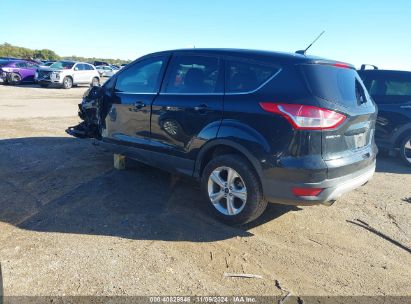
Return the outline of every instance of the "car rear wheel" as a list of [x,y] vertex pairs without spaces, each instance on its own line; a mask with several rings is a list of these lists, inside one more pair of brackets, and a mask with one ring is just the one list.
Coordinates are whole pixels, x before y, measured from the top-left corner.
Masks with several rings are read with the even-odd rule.
[[65,89],[69,89],[73,86],[73,82],[71,78],[67,76],[63,79],[63,88]]
[[411,166],[411,134],[408,134],[403,140],[400,145],[400,155],[403,161],[409,166]]
[[9,80],[9,83],[13,85],[17,85],[20,84],[22,79],[20,75],[16,73],[11,73]]
[[217,156],[207,164],[203,172],[202,179],[202,185],[203,191],[208,202],[209,209],[214,216],[223,222],[230,225],[241,225],[252,221],[259,217],[264,211],[268,202],[264,199],[260,181],[252,166],[243,157],[233,154]]

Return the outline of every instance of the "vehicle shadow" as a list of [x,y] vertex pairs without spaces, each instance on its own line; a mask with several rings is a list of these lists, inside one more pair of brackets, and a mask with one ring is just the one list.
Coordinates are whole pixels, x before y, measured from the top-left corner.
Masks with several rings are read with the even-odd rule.
[[378,172],[390,173],[401,174],[411,174],[411,167],[407,166],[402,160],[397,157],[391,157],[387,155],[378,155],[377,159],[377,163],[376,170]]
[[[44,90],[51,89],[59,89],[64,90],[62,87],[57,84],[51,84],[47,87],[44,88],[39,85],[40,84],[32,83],[21,83],[23,84],[13,85],[4,85],[6,86],[15,88],[20,89],[22,88],[27,89],[35,88],[36,89],[46,89]],[[91,85],[83,84],[79,85],[74,85],[71,89],[83,88],[87,88]]]
[[199,185],[191,179],[173,175],[135,162],[130,162],[130,169],[119,171],[112,168],[112,155],[95,146],[88,140],[81,140],[65,137],[37,137],[0,140],[0,221],[9,223],[23,229],[44,232],[52,232],[114,236],[133,239],[176,241],[211,242],[239,236],[244,237],[253,235],[247,230],[279,217],[285,213],[299,208],[284,206],[270,205],[266,213],[257,221],[244,227],[230,227],[222,224],[209,216],[205,199],[201,198]]

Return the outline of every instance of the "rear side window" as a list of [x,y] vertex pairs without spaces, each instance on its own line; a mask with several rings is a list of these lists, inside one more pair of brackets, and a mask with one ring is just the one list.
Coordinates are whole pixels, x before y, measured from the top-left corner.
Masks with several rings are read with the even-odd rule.
[[161,74],[161,70],[164,63],[165,57],[156,57],[140,61],[131,66],[124,70],[118,75],[115,88],[116,92],[150,93],[154,93],[158,86]]
[[165,91],[165,92],[170,93],[211,93],[222,92],[222,88],[219,84],[220,74],[219,62],[218,58],[199,56],[176,56],[172,59],[170,71],[168,75],[167,85]]
[[273,76],[273,75],[279,71],[279,68],[267,65],[251,62],[228,60],[226,67],[226,93],[241,93],[253,91],[257,89]]
[[395,73],[376,72],[372,73],[365,73],[361,74],[365,85],[371,95],[377,103],[381,104],[400,103],[411,100],[411,74],[405,73]]
[[358,106],[359,104],[367,102],[366,90],[356,71],[348,68],[340,68],[322,64],[307,64],[301,66],[309,88],[314,95],[323,99],[340,104],[345,107],[349,107]]

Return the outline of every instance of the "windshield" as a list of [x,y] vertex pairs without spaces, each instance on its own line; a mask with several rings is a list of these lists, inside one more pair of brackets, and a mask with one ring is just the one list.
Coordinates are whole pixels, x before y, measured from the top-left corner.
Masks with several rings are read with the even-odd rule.
[[74,62],[70,62],[58,61],[60,62],[56,62],[51,65],[50,64],[50,68],[57,69],[71,69],[73,67],[75,63]]

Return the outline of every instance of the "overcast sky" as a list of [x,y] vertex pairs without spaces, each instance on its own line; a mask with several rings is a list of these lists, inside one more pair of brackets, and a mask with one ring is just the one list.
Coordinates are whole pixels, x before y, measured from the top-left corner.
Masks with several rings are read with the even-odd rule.
[[322,38],[309,50],[310,54],[353,63],[358,67],[362,63],[372,63],[381,68],[411,70],[411,1],[403,0],[312,1],[210,0],[174,0],[170,1],[162,0],[101,0],[97,1],[79,0],[0,0],[1,23],[0,32],[0,43],[5,42],[30,48],[49,48],[61,55],[76,55],[90,57],[133,59],[148,53],[161,50],[191,47],[222,47],[259,49],[292,52],[306,47],[322,30],[326,31]]

